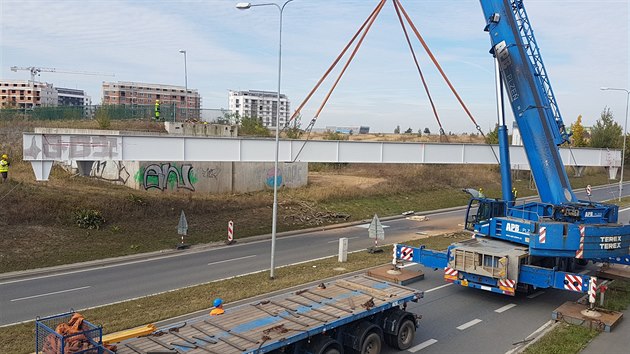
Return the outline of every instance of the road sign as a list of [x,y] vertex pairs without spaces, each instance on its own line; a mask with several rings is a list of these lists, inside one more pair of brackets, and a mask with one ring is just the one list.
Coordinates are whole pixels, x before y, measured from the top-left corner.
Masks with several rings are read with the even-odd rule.
[[188,226],[186,218],[183,209],[181,212],[180,218],[177,229],[179,235],[186,235],[187,233]]
[[587,184],[586,190],[586,194],[589,196],[591,196],[592,192],[592,189],[590,183],[588,186]]
[[384,240],[384,229],[377,215],[375,214],[368,228],[369,237],[372,238],[379,240]]

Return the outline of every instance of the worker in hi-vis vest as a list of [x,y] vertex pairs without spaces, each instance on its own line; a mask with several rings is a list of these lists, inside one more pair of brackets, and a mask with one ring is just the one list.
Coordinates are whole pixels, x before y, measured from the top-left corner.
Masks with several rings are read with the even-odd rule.
[[512,193],[513,201],[516,201],[518,192],[516,188],[515,187],[512,189]]
[[156,100],[155,103],[155,120],[158,121],[160,120],[160,100]]
[[212,316],[220,315],[224,313],[223,304],[223,300],[219,298],[216,298],[213,303],[214,307],[215,307],[210,313],[211,317]]
[[8,178],[9,165],[8,156],[7,154],[3,154],[1,157],[0,162],[0,174],[2,178],[2,183],[6,182]]

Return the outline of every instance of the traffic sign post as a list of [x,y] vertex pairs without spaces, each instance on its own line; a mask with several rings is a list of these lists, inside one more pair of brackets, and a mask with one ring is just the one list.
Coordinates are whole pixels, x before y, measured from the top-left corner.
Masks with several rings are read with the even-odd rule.
[[369,253],[375,253],[382,252],[382,250],[378,248],[378,240],[384,240],[384,229],[377,215],[375,214],[368,228],[368,234],[369,238],[373,238],[375,242],[373,247],[367,249]]
[[177,228],[178,234],[181,235],[181,241],[176,247],[176,249],[185,249],[190,247],[190,245],[185,243],[183,237],[187,235],[188,225],[185,215],[183,210],[182,210],[180,215],[180,219]]
[[232,244],[236,242],[234,239],[234,224],[232,220],[231,219],[228,223],[228,230],[226,244],[228,245]]

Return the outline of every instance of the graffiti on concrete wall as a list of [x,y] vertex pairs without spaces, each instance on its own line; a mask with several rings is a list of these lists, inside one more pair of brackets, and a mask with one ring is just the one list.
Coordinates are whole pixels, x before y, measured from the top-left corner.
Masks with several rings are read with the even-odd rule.
[[[294,187],[302,185],[302,181],[305,180],[305,173],[306,173],[304,164],[285,164],[278,169],[278,175],[277,186],[279,187],[283,186],[290,187]],[[270,168],[264,172],[265,176],[265,186],[272,188],[274,184],[274,169]]]
[[217,167],[218,168],[206,168],[200,169],[201,171],[201,176],[205,178],[218,180],[217,179],[221,172],[221,169]]
[[284,164],[283,172],[284,178],[284,185],[288,187],[295,187],[300,185],[303,177],[305,174],[304,164]]
[[[266,184],[269,188],[274,186],[274,168],[272,168],[267,170],[266,175]],[[279,167],[278,169],[277,176],[277,182],[276,186],[279,187],[283,185],[283,180],[282,171]]]
[[35,159],[39,158],[46,159],[71,159],[88,160],[117,159],[119,156],[119,137],[97,136],[77,136],[53,135],[49,136],[45,135],[40,146],[36,139],[33,135],[29,146],[24,149],[24,157],[28,159]]
[[193,172],[193,168],[191,164],[182,164],[180,167],[170,163],[161,163],[159,164],[150,164],[145,167],[141,167],[135,177],[145,190],[156,189],[163,191],[167,189],[172,190],[184,189],[191,191],[195,191],[194,185],[198,180]]
[[90,176],[93,177],[110,182],[115,182],[123,184],[126,184],[131,174],[127,171],[126,167],[122,161],[95,161],[90,172]]

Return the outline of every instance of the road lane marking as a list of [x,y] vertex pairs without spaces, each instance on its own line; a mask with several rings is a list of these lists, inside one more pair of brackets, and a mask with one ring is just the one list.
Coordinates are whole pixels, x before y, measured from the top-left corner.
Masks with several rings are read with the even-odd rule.
[[498,309],[494,310],[494,312],[499,313],[505,312],[506,311],[518,305],[514,304],[508,304]]
[[[556,322],[553,320],[549,320],[544,324],[537,329],[524,339],[526,340],[521,343],[529,342],[531,338],[532,339],[536,337],[548,327]],[[506,352],[505,354],[512,354],[518,352],[522,349],[522,344]]]
[[629,210],[630,210],[630,207],[626,207],[628,208],[621,209],[617,212],[623,212]]
[[84,289],[90,288],[92,286],[86,286],[82,287],[53,292],[42,294],[18,298],[10,300],[12,302],[24,300],[41,297],[58,294],[81,290]]
[[541,295],[545,293],[544,291],[539,291],[537,292],[527,296],[527,298],[532,299]]
[[430,289],[423,291],[426,293],[441,289],[442,288],[443,288],[453,285],[453,283],[450,283],[443,285]]
[[408,349],[408,351],[412,352],[413,353],[417,352],[431,345],[436,343],[438,341],[435,339],[429,339],[415,346]]
[[249,258],[256,257],[256,255],[251,255],[247,256],[235,258],[230,259],[226,260],[219,261],[208,263],[208,265],[211,265],[223,263],[240,260]]
[[[369,228],[370,224],[369,223],[367,224],[355,225],[355,227],[361,228],[365,228],[365,229]],[[391,226],[385,225],[382,224],[383,229],[384,228],[387,228]]]
[[457,327],[457,329],[462,330],[464,330],[477,324],[483,321],[480,319],[475,319],[468,322]]
[[[335,240],[327,242],[328,243],[337,243],[340,241],[338,240]],[[351,237],[347,238],[348,240],[360,238],[358,236],[356,237]]]

